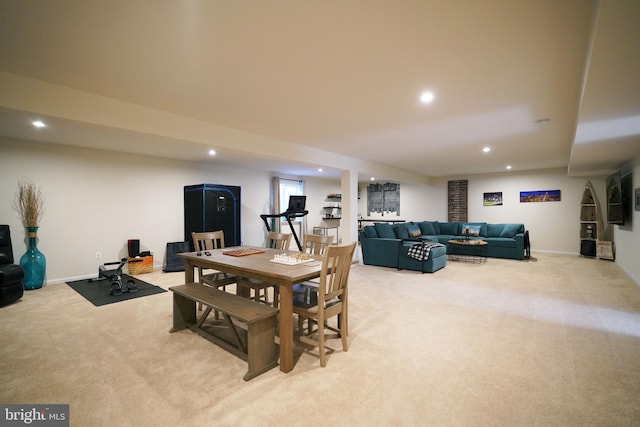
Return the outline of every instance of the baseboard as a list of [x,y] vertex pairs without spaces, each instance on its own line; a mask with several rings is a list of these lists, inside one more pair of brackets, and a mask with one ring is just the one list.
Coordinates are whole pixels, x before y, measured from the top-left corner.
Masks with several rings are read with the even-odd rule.
[[536,253],[551,254],[563,255],[576,256],[580,256],[579,251],[573,251],[569,252],[565,251],[559,251],[539,250],[533,250],[531,251],[532,255]]
[[[69,277],[63,278],[58,278],[49,280],[45,280],[45,286],[48,285],[71,282],[72,281],[83,280],[97,277],[97,270],[96,273]],[[158,269],[162,269],[163,267],[160,263],[160,265],[154,263],[153,268],[154,271]],[[124,274],[128,274],[125,271]]]
[[616,263],[620,268],[626,275],[636,286],[640,287],[640,279],[637,278],[632,275],[631,272],[626,269],[618,263],[616,261]]

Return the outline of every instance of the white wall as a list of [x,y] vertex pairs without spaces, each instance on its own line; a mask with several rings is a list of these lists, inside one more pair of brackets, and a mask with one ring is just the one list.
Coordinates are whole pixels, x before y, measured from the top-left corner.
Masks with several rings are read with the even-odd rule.
[[[314,180],[305,179],[305,192],[307,196],[307,203],[306,207],[309,212],[307,216],[307,232],[311,233],[314,226],[327,226],[331,227],[338,226],[338,237],[341,239],[340,227],[343,222],[340,220],[324,220],[323,217],[326,212],[322,207],[333,204],[325,200],[328,194],[340,194],[340,181],[336,180],[332,180],[312,179]],[[335,234],[333,230],[328,233]],[[336,242],[335,237],[333,242]]]
[[[616,253],[616,261],[627,274],[640,286],[640,211],[635,211],[634,206],[635,200],[632,200],[632,222],[623,226],[614,225],[614,237]],[[633,190],[640,188],[640,158],[635,160],[634,164],[629,164],[628,170],[622,174],[633,173]]]
[[[447,221],[447,182],[451,180],[464,179],[468,180],[469,221],[474,222],[503,223],[524,223],[531,235],[533,250],[551,252],[578,254],[580,246],[579,237],[579,222],[580,202],[587,179],[567,177],[564,168],[538,171],[450,177],[433,180],[430,186],[400,184],[401,215],[396,217],[410,221],[432,220]],[[561,190],[561,202],[527,203],[519,203],[519,192],[532,190]],[[503,192],[503,206],[483,207],[483,197],[485,192]],[[366,183],[363,182],[359,210],[366,213]],[[597,187],[604,191],[603,179],[591,181]]]
[[[360,182],[359,187],[360,198],[358,201],[358,215],[367,218],[401,219],[408,221],[437,220],[446,221],[447,213],[447,186],[445,181],[444,186],[440,184],[432,185],[425,185],[402,183],[400,185],[400,214],[397,216],[383,216],[378,213],[373,213],[369,214],[367,210],[367,188],[370,182]],[[385,182],[378,182],[382,184]]]
[[[532,250],[552,252],[579,253],[580,247],[579,233],[580,229],[579,217],[581,200],[586,182],[586,178],[575,178],[567,177],[565,168],[517,173],[508,173],[483,176],[474,176],[469,178],[469,220],[496,223],[508,223],[519,222],[524,223],[530,234]],[[520,191],[534,191],[537,190],[561,190],[561,202],[544,202],[520,203]],[[503,192],[503,206],[483,206],[483,197],[485,192]]]
[[[25,252],[24,230],[10,202],[14,198],[19,178],[26,177],[42,188],[46,201],[46,210],[39,229],[39,247],[47,259],[47,283],[63,281],[71,278],[95,275],[101,262],[115,261],[127,255],[126,244],[128,239],[141,239],[141,250],[152,250],[156,267],[162,265],[165,253],[166,242],[183,241],[183,187],[187,185],[209,183],[241,186],[241,200],[242,241],[246,244],[263,246],[266,229],[258,215],[268,212],[271,175],[265,172],[240,170],[228,167],[178,161],[106,151],[22,141],[0,140],[0,168],[3,176],[0,185],[0,199],[5,201],[0,208],[0,223],[11,225],[14,258],[18,258]],[[96,252],[102,252],[102,261],[95,260]]]
[[[183,186],[204,183],[239,185],[242,189],[242,239],[244,244],[262,246],[266,230],[258,215],[269,212],[271,173],[105,151],[23,141],[0,139],[0,199],[5,201],[0,207],[0,223],[11,225],[15,257],[19,258],[25,250],[24,231],[17,215],[11,207],[19,178],[27,177],[41,187],[46,199],[46,210],[39,232],[39,246],[47,258],[47,282],[52,283],[95,275],[99,264],[126,256],[126,240],[140,238],[142,249],[154,252],[155,267],[162,266],[167,242],[183,241]],[[447,181],[451,179],[469,179],[469,220],[491,222],[522,222],[531,231],[532,250],[578,254],[579,248],[579,209],[585,179],[567,177],[563,169],[458,177],[435,180],[429,185],[400,183],[401,219],[414,220],[447,220]],[[640,265],[637,254],[640,248],[639,213],[634,211],[633,226],[614,229],[618,263],[640,285]],[[308,214],[307,229],[322,224],[322,208],[327,194],[340,192],[340,181],[305,178]],[[562,202],[519,203],[519,191],[561,189]],[[503,206],[482,207],[483,192],[503,192]],[[366,217],[366,183],[361,183],[357,212]],[[604,179],[592,179],[600,200],[605,201]],[[640,187],[640,167],[634,166],[634,188]],[[95,260],[95,252],[103,252],[103,261]]]

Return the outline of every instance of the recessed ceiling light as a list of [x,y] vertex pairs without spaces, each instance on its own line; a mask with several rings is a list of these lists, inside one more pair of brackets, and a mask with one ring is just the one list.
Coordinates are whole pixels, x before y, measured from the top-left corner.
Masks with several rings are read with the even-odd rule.
[[370,180],[373,181],[375,180],[375,177],[371,177]]
[[322,168],[318,168],[318,172],[322,172],[324,170]]
[[42,128],[46,127],[46,124],[40,120],[37,120],[32,122],[32,125],[37,128]]
[[429,91],[424,91],[420,96],[420,102],[424,104],[428,104],[432,102],[433,101],[435,97],[433,92]]
[[216,155],[216,151],[212,149],[211,150],[210,149],[208,153],[210,156],[214,156]]
[[507,165],[506,168],[507,170],[511,170],[512,168],[512,166],[511,165]]
[[484,147],[482,151],[485,153],[487,153],[491,151],[491,148],[489,147]]

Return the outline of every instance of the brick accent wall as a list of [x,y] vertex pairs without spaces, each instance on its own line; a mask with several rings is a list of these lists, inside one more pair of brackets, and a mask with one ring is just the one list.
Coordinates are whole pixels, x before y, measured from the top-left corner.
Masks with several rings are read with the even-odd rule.
[[448,221],[457,221],[464,222],[468,221],[468,180],[457,180],[455,181],[448,181]]

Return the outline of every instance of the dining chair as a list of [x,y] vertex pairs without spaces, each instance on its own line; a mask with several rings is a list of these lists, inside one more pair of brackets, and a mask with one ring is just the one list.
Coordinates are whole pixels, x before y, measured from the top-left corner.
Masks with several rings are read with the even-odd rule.
[[[221,229],[220,231],[206,232],[192,232],[192,236],[195,252],[203,252],[207,250],[213,250],[225,247],[224,238],[224,233]],[[238,277],[223,272],[215,271],[209,273],[205,273],[203,267],[198,267],[198,274],[199,282],[206,285],[217,288],[221,288],[226,292],[226,286],[237,283]],[[199,310],[202,310],[202,305],[199,303]]]
[[[326,366],[326,348],[325,344],[327,336],[326,329],[335,332],[341,338],[343,351],[348,351],[347,337],[348,333],[348,279],[355,249],[357,242],[343,246],[329,246],[323,256],[319,285],[317,287],[303,284],[294,286],[293,303],[293,312],[298,318],[298,333],[300,341],[318,348],[321,368]],[[337,327],[330,326],[327,320],[333,317],[337,317]],[[306,319],[309,323],[306,333],[303,326]],[[315,324],[315,329],[311,327]]]
[[319,255],[323,255],[327,247],[333,243],[334,235],[310,234],[305,234],[303,241],[302,251],[306,252],[310,254]]
[[265,246],[267,248],[271,248],[284,250],[288,250],[291,240],[292,234],[286,234],[270,231],[267,234]]
[[[324,255],[326,248],[332,244],[334,236],[333,235],[311,234],[306,234],[303,240],[302,251],[309,254],[318,255]],[[319,279],[312,279],[303,283],[312,286],[318,286]]]
[[[278,286],[273,284],[253,279],[241,278],[237,283],[239,287],[245,287],[253,291],[253,296],[249,296],[254,300],[278,307],[279,295]],[[292,235],[269,231],[267,235],[265,246],[267,248],[278,249],[284,251],[288,250]],[[268,289],[273,288],[273,302],[269,301]]]

